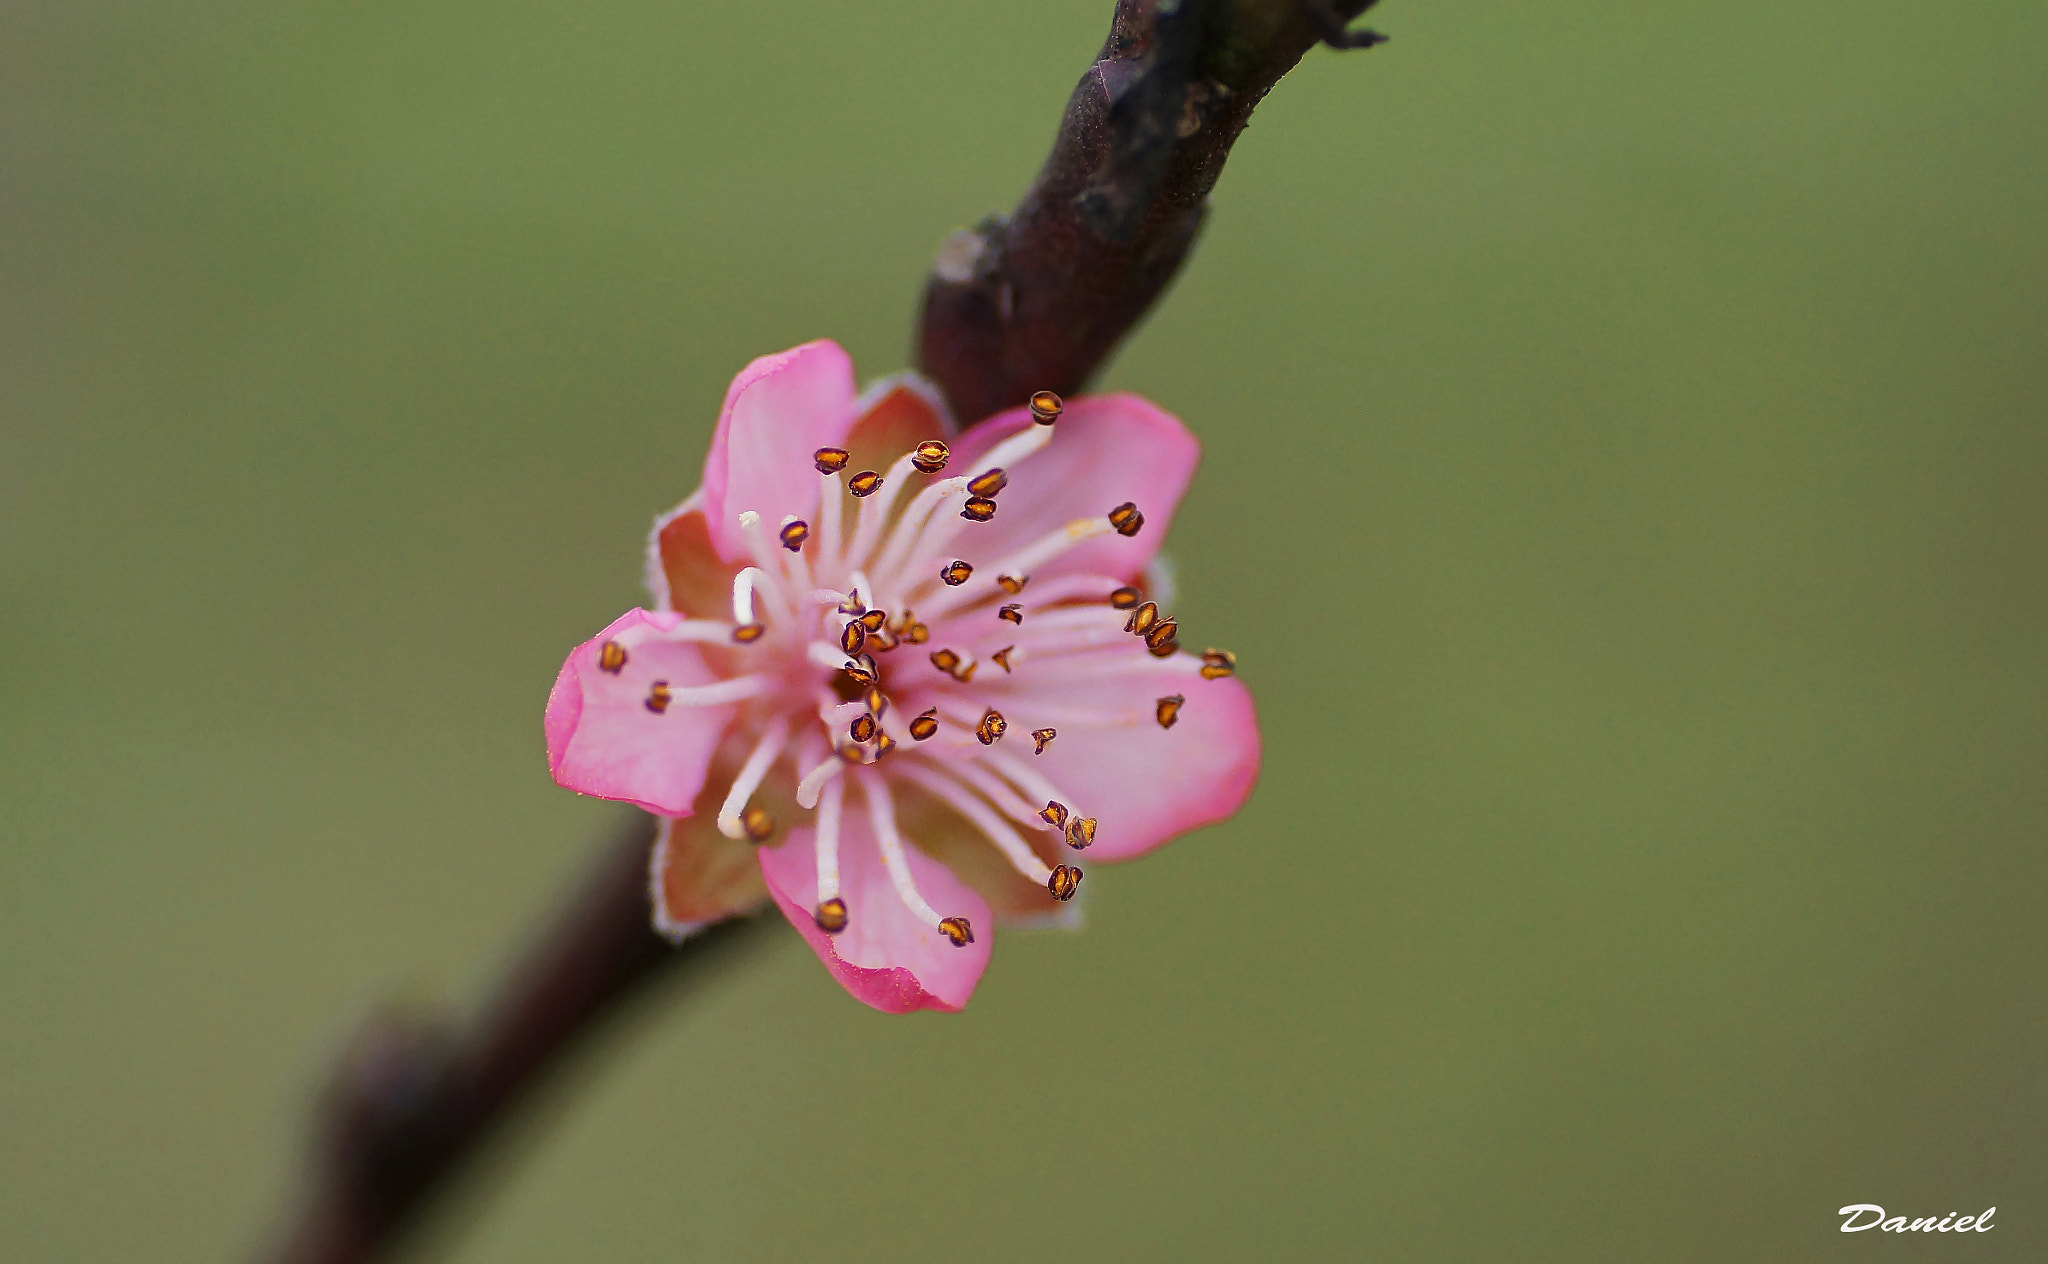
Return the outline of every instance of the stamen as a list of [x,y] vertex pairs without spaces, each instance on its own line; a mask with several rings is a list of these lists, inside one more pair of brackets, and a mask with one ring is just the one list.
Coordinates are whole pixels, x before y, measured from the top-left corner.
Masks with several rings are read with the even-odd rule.
[[[798,805],[806,810],[819,807],[821,791],[830,791],[845,768],[845,762],[835,754],[827,758],[804,774],[797,784],[795,797]],[[819,826],[822,832],[825,820],[821,811]]]
[[998,712],[991,707],[985,713],[976,727],[975,733],[978,740],[985,746],[992,745],[1007,732],[1007,720]]
[[1002,605],[997,612],[998,618],[1019,625],[1023,622],[1022,606],[1016,602]]
[[986,497],[974,496],[966,501],[961,511],[960,517],[972,522],[987,522],[995,516],[997,509],[997,501]]
[[883,476],[876,471],[866,470],[856,474],[848,481],[848,490],[854,496],[864,498],[871,495],[883,485]]
[[1177,722],[1178,714],[1185,701],[1184,696],[1178,694],[1157,699],[1155,714],[1158,724],[1164,729],[1170,729]]
[[1046,823],[1057,829],[1062,829],[1069,818],[1069,810],[1062,804],[1056,801],[1048,801],[1044,808],[1040,810],[1039,815]]
[[1006,471],[1001,468],[991,468],[969,481],[966,489],[975,497],[994,498],[1008,485],[1008,477]]
[[943,919],[938,925],[939,931],[956,947],[963,947],[974,942],[971,924],[968,919],[956,916]]
[[850,461],[850,453],[844,449],[828,447],[821,447],[814,452],[814,464],[819,473],[826,475],[835,475],[844,470]]
[[656,714],[663,714],[672,702],[672,692],[665,680],[656,680],[652,685],[644,704],[647,709]]
[[899,636],[903,642],[911,644],[923,644],[929,640],[929,631],[926,625],[916,620],[912,611],[905,609]]
[[873,740],[878,729],[877,720],[870,714],[861,714],[854,719],[849,727],[849,735],[854,742],[864,744]]
[[720,831],[726,837],[737,840],[750,837],[741,813],[776,759],[780,756],[788,738],[789,726],[786,718],[777,717],[762,734],[736,776],[718,813],[717,824]]
[[1156,645],[1148,645],[1148,651],[1154,658],[1168,658],[1173,656],[1179,649],[1177,641],[1169,640]]
[[967,582],[973,572],[972,566],[965,561],[955,559],[940,571],[940,578],[946,585],[956,587]]
[[766,631],[765,625],[756,623],[735,626],[732,630],[731,637],[734,642],[742,644],[749,644],[759,639]]
[[1024,574],[1064,552],[1089,539],[1109,533],[1112,529],[1105,519],[1098,517],[1070,521],[1005,559],[999,567],[1000,571],[1012,574]]
[[879,668],[871,657],[864,654],[857,659],[848,662],[842,668],[845,674],[856,683],[864,687],[875,685],[879,679]]
[[830,934],[836,934],[844,930],[848,922],[848,912],[846,903],[842,898],[834,897],[820,903],[815,911],[814,920],[821,931]]
[[990,656],[991,660],[1000,666],[1006,674],[1013,671],[1008,657],[1016,647],[1012,645],[997,651]]
[[1109,595],[1109,604],[1118,609],[1129,609],[1135,607],[1141,599],[1142,594],[1136,587],[1124,586],[1116,589]]
[[857,587],[838,602],[837,608],[839,612],[852,616],[859,616],[865,613],[866,608],[862,601],[859,588]]
[[878,736],[874,748],[876,761],[890,753],[896,748],[897,742],[885,732],[881,732]]
[[878,609],[866,611],[860,615],[858,622],[862,625],[869,634],[879,633],[883,628],[887,620],[887,612]]
[[[769,542],[759,514],[753,511],[742,511],[738,516],[738,522],[757,571],[754,581],[755,591],[763,595],[774,612],[791,623],[796,619],[795,608],[776,579],[778,568],[777,555]],[[794,591],[807,591],[811,585],[806,575],[796,587]]]
[[808,524],[800,520],[795,520],[784,525],[779,532],[779,538],[784,548],[792,552],[799,552],[809,538],[810,530]]
[[935,481],[921,490],[889,530],[887,544],[874,564],[875,573],[883,578],[887,590],[893,592],[904,582],[901,570],[913,560],[932,557],[953,533],[956,525],[940,514],[940,508],[963,491],[966,479],[952,478]]
[[1110,523],[1121,536],[1134,537],[1143,526],[1144,518],[1133,502],[1125,502],[1110,511],[1107,515]]
[[930,654],[929,659],[933,666],[942,672],[950,675],[957,670],[963,660],[954,650],[942,648]]
[[1018,872],[1033,882],[1047,882],[1051,876],[1045,864],[1019,835],[1001,817],[963,785],[934,766],[912,762],[901,770],[902,776],[925,789],[943,801],[983,832]]
[[1142,636],[1149,632],[1159,617],[1158,608],[1154,602],[1146,601],[1135,610],[1125,625],[1125,631],[1135,633]]
[[607,640],[601,647],[598,664],[601,670],[616,675],[620,673],[628,660],[627,651],[614,640]]
[[688,706],[709,706],[744,700],[768,691],[773,682],[770,676],[759,674],[749,674],[699,686],[671,687],[667,681],[656,681],[647,701],[648,709],[660,714],[673,704]]
[[923,441],[913,450],[912,463],[920,471],[927,474],[937,473],[945,467],[949,458],[949,451],[947,445],[938,439]]
[[865,695],[863,700],[868,709],[870,714],[878,718],[885,714],[888,707],[888,698],[877,688],[871,687]]
[[1070,847],[1076,850],[1084,850],[1094,842],[1097,823],[1096,818],[1071,816],[1065,824],[1065,840]]
[[1029,399],[1029,407],[1035,422],[1042,426],[1051,426],[1059,419],[1063,410],[1063,402],[1060,396],[1049,390],[1035,392]]
[[1029,580],[1029,575],[1015,576],[1008,574],[998,574],[996,583],[1012,596],[1021,593]]
[[[844,928],[847,910],[840,894],[838,851],[844,783],[836,779],[836,769],[841,766],[834,760],[835,778],[824,784],[822,798],[814,797],[817,808],[815,843],[820,914],[819,926],[831,933]],[[838,927],[827,925],[826,912],[836,905]]]
[[1169,617],[1156,624],[1144,634],[1144,639],[1149,648],[1157,649],[1160,645],[1176,640],[1177,622]]
[[764,842],[774,834],[775,823],[771,814],[765,808],[755,805],[747,808],[741,819],[748,839],[757,844]]
[[1233,675],[1236,663],[1235,655],[1228,651],[1212,648],[1203,651],[1200,673],[1203,678],[1211,680]]
[[[927,926],[935,926],[958,946],[971,941],[971,932],[962,918],[941,919],[917,890],[905,857],[903,841],[899,834],[891,796],[885,777],[864,772],[859,774],[882,861],[902,903]],[[948,922],[958,922],[964,939],[945,929]]]
[[1031,734],[1034,740],[1034,755],[1042,755],[1047,746],[1057,735],[1056,729],[1050,727],[1033,730]]
[[1047,882],[1048,889],[1054,898],[1063,902],[1071,899],[1076,892],[1082,873],[1077,867],[1062,864],[1053,869]]
[[759,567],[749,566],[740,570],[735,576],[733,583],[733,600],[734,640],[744,642],[759,638],[759,631],[743,637],[742,633],[749,627],[760,628],[755,616],[754,592],[757,581],[766,577]]
[[926,741],[937,733],[939,726],[937,718],[937,708],[933,707],[913,718],[908,727],[911,737],[916,741]]
[[842,649],[849,657],[859,655],[866,639],[866,629],[863,622],[857,619],[846,623],[842,629],[840,644]]

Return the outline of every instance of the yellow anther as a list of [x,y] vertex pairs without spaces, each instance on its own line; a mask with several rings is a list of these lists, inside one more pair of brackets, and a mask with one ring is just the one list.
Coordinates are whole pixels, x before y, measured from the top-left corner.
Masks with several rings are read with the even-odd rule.
[[1069,818],[1065,827],[1065,836],[1067,844],[1075,850],[1082,850],[1091,845],[1094,840],[1096,829],[1096,818],[1088,818],[1075,816]]
[[1056,729],[1050,727],[1033,730],[1031,734],[1034,741],[1034,754],[1042,754],[1050,742],[1057,736]]
[[620,673],[628,660],[627,650],[615,641],[607,640],[600,649],[598,664],[603,671],[615,675]]
[[913,718],[908,726],[911,737],[920,742],[927,740],[937,733],[939,726],[937,718],[937,708],[933,707]]
[[842,898],[835,897],[820,904],[815,911],[815,922],[819,929],[829,934],[836,934],[844,930],[848,922],[848,911],[846,903]]
[[849,727],[849,736],[854,742],[864,744],[872,741],[878,730],[877,720],[870,714],[863,714],[855,717]]
[[1001,468],[992,468],[975,477],[966,485],[971,496],[992,498],[996,496],[1007,486],[1008,480],[1006,471]]
[[1010,673],[1012,669],[1009,660],[1009,656],[1016,646],[1012,645],[1003,648],[990,655],[990,659],[1001,667],[1005,673]]
[[1200,673],[1203,678],[1211,680],[1233,675],[1236,663],[1235,655],[1228,651],[1210,648],[1203,651]]
[[1142,527],[1144,519],[1133,502],[1125,502],[1108,512],[1108,519],[1118,534],[1127,537],[1134,537]]
[[1003,588],[1006,593],[1013,595],[1019,594],[1028,582],[1029,576],[1014,576],[1006,574],[1000,574],[997,578],[998,585]]
[[850,460],[850,453],[844,449],[829,447],[822,447],[814,452],[813,456],[815,468],[822,474],[833,475],[843,471]]
[[1048,824],[1057,829],[1064,827],[1070,816],[1069,809],[1064,805],[1056,801],[1049,800],[1044,807],[1039,811],[1038,816]]
[[851,494],[857,497],[866,497],[879,489],[883,482],[883,476],[875,471],[870,470],[857,473],[849,480],[848,489]]
[[1113,590],[1109,597],[1109,601],[1112,606],[1119,609],[1131,609],[1138,604],[1142,596],[1141,591],[1134,587],[1124,586]]
[[961,511],[961,517],[973,522],[987,522],[995,516],[997,504],[993,499],[976,496],[966,501]]
[[956,947],[963,947],[974,942],[974,938],[970,922],[964,917],[949,917],[942,920],[938,926],[939,931]]
[[656,714],[664,713],[672,701],[672,694],[666,680],[653,683],[644,702],[646,709]]
[[1004,735],[1007,729],[1007,720],[993,708],[987,710],[977,725],[975,732],[977,739],[985,746],[992,745]]
[[942,569],[939,576],[947,586],[961,586],[972,576],[973,567],[965,561],[956,559]]
[[1054,868],[1047,883],[1048,889],[1054,898],[1063,902],[1071,899],[1077,890],[1082,873],[1078,868],[1063,864]]
[[1059,419],[1063,410],[1063,402],[1060,396],[1049,390],[1035,392],[1030,398],[1029,407],[1034,420],[1039,425],[1051,425]]
[[860,620],[852,620],[843,626],[840,642],[842,650],[850,657],[860,654],[866,638],[866,628]]
[[1157,699],[1155,714],[1158,724],[1165,729],[1170,729],[1177,721],[1180,710],[1186,699],[1181,695],[1172,695]]
[[1000,619],[1016,624],[1021,624],[1023,617],[1020,603],[1008,603],[999,608],[997,614]]
[[773,835],[775,828],[774,819],[768,811],[757,805],[747,807],[740,818],[746,834],[750,841],[757,843],[763,842]]
[[1148,647],[1156,649],[1161,645],[1176,640],[1177,622],[1170,617],[1157,623],[1143,635]]
[[785,548],[793,552],[799,552],[810,535],[810,529],[807,523],[799,520],[784,525],[779,533],[779,539]]
[[935,439],[922,442],[912,451],[912,465],[923,473],[932,474],[941,471],[946,465],[949,458],[949,449],[944,442]]
[[1146,601],[1135,609],[1125,625],[1125,630],[1142,636],[1149,632],[1160,616],[1155,602]]
[[766,630],[765,625],[753,623],[737,625],[734,629],[731,637],[736,643],[749,644],[759,639],[764,635]]

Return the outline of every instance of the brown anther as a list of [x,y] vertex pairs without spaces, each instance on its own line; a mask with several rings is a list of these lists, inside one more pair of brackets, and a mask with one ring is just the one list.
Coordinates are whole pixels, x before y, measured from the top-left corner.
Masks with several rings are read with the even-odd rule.
[[969,920],[961,917],[946,917],[939,924],[937,929],[956,947],[963,947],[975,941]]
[[607,640],[601,648],[598,663],[602,671],[615,675],[620,673],[628,660],[627,650],[615,641]]
[[878,670],[872,658],[865,654],[844,666],[843,670],[855,683],[864,687],[875,685],[878,679]]
[[829,934],[836,934],[844,930],[848,922],[848,911],[846,903],[842,898],[835,897],[820,904],[815,911],[815,922],[819,929]]
[[929,656],[932,665],[943,673],[951,674],[960,666],[962,659],[956,652],[950,649],[943,648],[932,652]]
[[766,631],[765,625],[754,623],[737,625],[734,629],[731,637],[736,643],[749,644],[759,639]]
[[965,662],[951,673],[952,678],[959,683],[967,683],[972,679],[979,665],[979,660]]
[[757,805],[751,805],[742,813],[741,821],[749,841],[757,843],[763,842],[773,835],[775,828],[775,823],[771,814],[765,809]]
[[1179,649],[1178,642],[1169,640],[1156,645],[1148,646],[1148,652],[1155,658],[1165,658],[1173,656]]
[[913,718],[908,726],[911,737],[920,742],[927,740],[937,733],[939,726],[937,718],[937,708],[933,707]]
[[799,552],[809,537],[810,529],[807,523],[799,520],[784,525],[779,532],[779,539],[785,548],[793,552]]
[[887,620],[887,612],[880,610],[868,610],[861,614],[858,620],[868,633],[872,634],[879,632],[883,629]]
[[1054,868],[1047,883],[1048,889],[1054,898],[1063,902],[1071,899],[1076,892],[1082,873],[1078,868],[1063,864]]
[[874,749],[876,759],[878,760],[892,752],[898,744],[885,731],[877,736]]
[[1073,816],[1068,819],[1065,828],[1066,843],[1075,850],[1084,850],[1094,842],[1097,822],[1095,818]]
[[667,682],[662,679],[653,683],[644,702],[646,709],[658,715],[666,711],[672,700],[672,694]]
[[1063,402],[1060,396],[1049,390],[1035,392],[1030,398],[1029,407],[1035,422],[1041,425],[1051,425],[1058,420],[1063,410]]
[[863,700],[870,713],[878,718],[885,714],[888,707],[888,698],[877,688],[871,687],[866,693]]
[[866,609],[858,589],[854,589],[837,605],[838,612],[854,616],[862,615]]
[[939,574],[942,582],[949,586],[959,586],[965,583],[971,576],[973,569],[971,565],[965,561],[956,559],[943,568]]
[[1170,617],[1157,623],[1145,633],[1144,638],[1148,647],[1155,648],[1174,640],[1177,633],[1177,622]]
[[1052,728],[1042,728],[1032,731],[1031,735],[1034,741],[1034,754],[1042,754],[1047,746],[1056,736],[1056,730]]
[[843,650],[849,657],[860,654],[866,638],[866,628],[860,620],[852,620],[843,626],[840,643]]
[[1117,609],[1129,609],[1135,607],[1141,599],[1142,594],[1136,587],[1124,586],[1113,590],[1109,597],[1110,604]]
[[835,754],[849,765],[861,765],[871,762],[871,753],[868,747],[850,742],[841,742],[835,745]]
[[[927,642],[929,638],[928,628],[920,622],[911,619],[906,622],[900,637],[905,642],[911,644],[922,644]],[[908,611],[905,616],[908,620]]]
[[1200,673],[1203,678],[1212,680],[1233,675],[1236,661],[1233,652],[1212,648],[1203,651]]
[[961,511],[961,517],[970,521],[979,522],[989,521],[995,516],[997,505],[993,499],[976,496],[966,501]]
[[850,453],[844,449],[828,447],[822,447],[814,452],[813,456],[815,468],[822,474],[831,475],[836,474],[845,469],[850,460]]
[[1057,801],[1048,800],[1044,808],[1037,813],[1041,819],[1056,829],[1064,827],[1068,820],[1070,815],[1068,808]]
[[1006,471],[1000,468],[992,468],[975,477],[966,486],[972,496],[992,498],[999,494],[1007,485],[1008,481]]
[[990,655],[990,660],[998,664],[1006,674],[1011,672],[1012,668],[1009,661],[1009,656],[1016,646],[1006,646]]
[[985,746],[992,745],[1004,735],[1007,729],[1007,720],[993,708],[987,710],[977,725],[975,732],[977,739]]
[[849,727],[849,736],[854,742],[864,744],[873,740],[879,728],[876,720],[872,714],[862,714],[855,717]]
[[997,578],[997,583],[1007,593],[1013,595],[1020,594],[1028,582],[1029,576],[1014,576],[1006,574],[1000,574]]
[[849,480],[848,489],[851,494],[857,497],[865,497],[875,492],[882,485],[883,479],[881,474],[872,470],[858,472]]
[[997,614],[1000,619],[1016,624],[1021,624],[1023,617],[1020,603],[1008,603],[999,608]]
[[1133,502],[1125,502],[1108,512],[1108,519],[1118,534],[1127,537],[1134,537],[1143,526],[1144,518]]
[[1157,699],[1155,714],[1157,721],[1162,728],[1170,729],[1177,721],[1180,710],[1185,701],[1184,696],[1177,694]]
[[1137,607],[1126,623],[1125,630],[1142,636],[1149,632],[1160,616],[1155,602],[1147,601]]
[[912,463],[915,468],[926,474],[936,473],[945,468],[949,458],[949,449],[944,442],[934,439],[925,441],[917,445],[912,454]]
[[876,652],[884,652],[895,649],[899,643],[893,635],[885,629],[880,631],[871,632],[868,637],[867,646],[868,650]]

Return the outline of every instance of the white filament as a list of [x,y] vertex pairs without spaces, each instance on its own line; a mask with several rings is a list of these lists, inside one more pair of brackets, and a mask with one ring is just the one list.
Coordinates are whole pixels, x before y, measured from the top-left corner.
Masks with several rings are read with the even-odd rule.
[[819,805],[821,791],[839,777],[845,769],[846,763],[836,753],[831,755],[804,774],[798,783],[795,794],[799,806],[807,810],[815,808]]
[[912,762],[899,766],[899,772],[907,779],[923,787],[944,801],[981,830],[1023,876],[1037,884],[1044,885],[1051,879],[1051,871],[1016,832],[982,801],[957,782],[944,775],[938,768]]
[[818,899],[820,906],[840,895],[839,855],[838,847],[844,788],[844,783],[833,777],[824,783],[822,799],[818,801],[815,835]]
[[891,797],[885,778],[867,770],[858,773],[883,864],[902,903],[925,925],[937,929],[943,918],[921,897],[909,869],[903,842],[899,834]]
[[750,674],[699,686],[671,687],[670,692],[670,705],[703,706],[723,704],[757,696],[773,688],[773,678],[760,674]]
[[717,816],[717,824],[721,833],[734,840],[745,839],[748,835],[740,814],[786,744],[790,725],[785,717],[778,716],[763,733],[739,771]]

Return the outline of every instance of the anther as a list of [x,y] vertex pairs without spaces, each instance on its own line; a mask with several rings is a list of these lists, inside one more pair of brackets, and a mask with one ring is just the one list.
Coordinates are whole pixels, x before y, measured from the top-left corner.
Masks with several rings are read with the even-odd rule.
[[1001,667],[1006,674],[1012,671],[1009,660],[1009,656],[1016,646],[1006,646],[990,655],[990,659]]
[[838,612],[854,616],[860,616],[865,612],[866,608],[863,603],[858,588],[851,591],[846,598],[837,605]]
[[944,469],[949,459],[949,449],[944,442],[935,439],[925,441],[917,445],[912,454],[912,463],[915,468],[926,474],[934,474]]
[[848,911],[846,903],[842,898],[835,897],[819,904],[814,914],[816,924],[821,931],[830,934],[836,934],[844,930],[848,922]]
[[857,497],[865,497],[875,492],[883,483],[883,476],[875,471],[870,470],[857,473],[849,480],[848,489],[851,494]]
[[866,628],[860,620],[851,620],[842,629],[840,644],[843,651],[849,656],[859,655],[866,638]]
[[1129,609],[1135,607],[1141,599],[1142,594],[1136,587],[1124,586],[1113,590],[1109,597],[1110,604],[1117,609]]
[[943,648],[933,652],[929,656],[932,665],[939,670],[950,675],[960,666],[962,659],[956,652],[950,649]]
[[1029,576],[1014,576],[1006,574],[1000,574],[997,578],[997,583],[1008,594],[1015,595],[1020,593],[1028,582]]
[[1148,646],[1148,651],[1153,657],[1162,659],[1173,656],[1178,650],[1179,646],[1177,641],[1169,640],[1156,645]]
[[911,737],[920,742],[927,740],[937,733],[939,726],[936,706],[913,718],[908,726]]
[[1203,651],[1200,674],[1203,678],[1212,680],[1233,675],[1235,668],[1235,655],[1228,651],[1210,648]]
[[807,523],[799,520],[784,525],[779,534],[779,539],[785,548],[793,552],[799,552],[810,535],[810,529]]
[[844,470],[850,460],[850,453],[844,449],[829,447],[822,447],[814,452],[813,456],[815,468],[822,474],[831,475],[836,474]]
[[939,931],[956,947],[963,947],[975,941],[969,920],[961,917],[948,917],[941,920],[938,926]]
[[864,744],[872,741],[878,730],[878,725],[873,715],[863,714],[855,717],[849,728],[849,735],[854,742]]
[[1147,646],[1156,649],[1161,645],[1174,641],[1177,633],[1177,622],[1170,617],[1157,623],[1145,633],[1144,638]]
[[1082,873],[1078,868],[1063,864],[1054,868],[1047,883],[1048,889],[1054,898],[1063,902],[1071,899],[1076,892]]
[[922,644],[927,642],[929,638],[929,630],[925,625],[911,618],[906,610],[906,622],[901,633],[901,639],[905,642],[911,644]]
[[1020,603],[1008,603],[999,608],[997,614],[1000,619],[1016,624],[1021,624],[1023,617]]
[[970,521],[979,522],[989,521],[995,516],[997,505],[994,500],[985,497],[975,496],[966,501],[961,511],[961,517]]
[[1067,844],[1075,850],[1084,850],[1094,842],[1097,819],[1074,816],[1068,820],[1065,827],[1065,836]]
[[1126,623],[1125,630],[1142,636],[1148,633],[1158,620],[1159,614],[1156,603],[1147,601],[1137,607]]
[[1056,729],[1047,727],[1031,731],[1034,742],[1034,755],[1042,755],[1047,746],[1057,736]]
[[887,620],[887,612],[880,610],[870,610],[861,614],[858,621],[869,634],[879,633],[883,628]]
[[846,675],[861,686],[872,686],[878,681],[878,670],[872,658],[862,655],[861,657],[850,662],[843,668]]
[[759,639],[766,631],[765,625],[757,623],[737,625],[733,630],[732,638],[736,643],[749,644]]
[[1039,811],[1038,816],[1048,824],[1057,829],[1064,827],[1070,816],[1069,809],[1064,805],[1056,801],[1049,800],[1043,809]]
[[775,827],[774,819],[767,810],[757,805],[752,805],[745,810],[741,818],[744,829],[749,840],[756,843],[763,842],[773,835]]
[[1125,502],[1108,512],[1108,518],[1111,524],[1120,535],[1127,537],[1134,537],[1143,526],[1144,518],[1133,502]]
[[1041,425],[1051,425],[1059,419],[1063,410],[1063,402],[1060,396],[1049,390],[1035,392],[1030,398],[1029,407],[1035,422]]
[[863,699],[870,713],[877,718],[885,714],[888,706],[888,699],[878,688],[870,687]]
[[898,745],[885,731],[878,735],[875,745],[875,756],[877,760],[890,753]]
[[947,586],[959,586],[965,583],[971,576],[973,569],[967,561],[955,559],[942,569],[939,577]]
[[867,747],[850,742],[843,742],[835,745],[835,753],[844,763],[857,766],[871,762],[871,753]]
[[992,468],[975,477],[967,485],[967,489],[972,496],[992,498],[1007,486],[1008,480],[1006,471],[1000,468]]
[[672,694],[667,682],[663,679],[653,682],[644,704],[649,711],[658,714],[664,713],[672,701]]
[[607,640],[601,648],[599,658],[600,669],[614,675],[619,674],[628,660],[627,651],[615,641]]
[[1007,729],[1007,720],[993,708],[987,710],[976,727],[975,734],[978,740],[985,746],[992,745],[1004,735]]
[[1172,695],[1157,699],[1155,714],[1157,721],[1162,728],[1169,729],[1176,723],[1181,708],[1186,700],[1183,695]]

